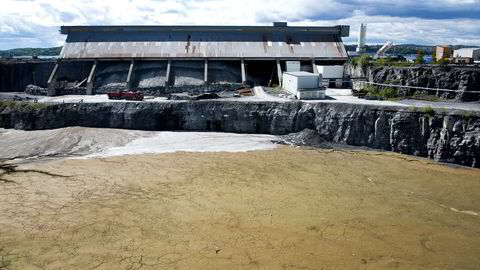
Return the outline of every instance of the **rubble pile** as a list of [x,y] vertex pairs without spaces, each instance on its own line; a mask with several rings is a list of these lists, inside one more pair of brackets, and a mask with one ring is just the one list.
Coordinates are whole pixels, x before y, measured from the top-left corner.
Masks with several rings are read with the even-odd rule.
[[39,86],[30,84],[26,86],[25,91],[26,94],[42,96],[46,96],[47,94],[47,88],[43,88]]

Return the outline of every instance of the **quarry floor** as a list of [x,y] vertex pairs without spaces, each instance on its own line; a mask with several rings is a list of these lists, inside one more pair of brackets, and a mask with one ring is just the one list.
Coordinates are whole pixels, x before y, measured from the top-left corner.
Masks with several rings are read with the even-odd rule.
[[[306,100],[302,102],[321,103],[343,103],[368,105],[389,106],[408,108],[421,108],[429,106],[435,109],[476,111],[480,111],[480,102],[467,102],[445,101],[441,102],[413,100],[385,101],[360,99],[352,95],[351,89],[345,89],[327,88],[326,93],[327,98],[324,100]],[[65,103],[72,103],[83,102],[90,103],[113,102],[137,102],[139,101],[109,100],[107,95],[96,95],[90,96],[80,95],[58,96],[54,97],[34,96],[19,92],[0,92],[0,99],[11,99],[16,95],[22,97],[26,97],[38,99],[38,102]],[[254,90],[255,95],[250,97],[232,98],[223,98],[218,100],[229,100],[246,102],[253,101],[265,101],[288,102],[292,99],[283,98],[270,95],[264,91],[262,87],[255,87]],[[144,101],[151,102],[183,102],[181,101],[171,101],[163,97],[146,97]]]
[[[244,135],[234,138],[228,134],[203,133],[202,140],[197,133],[123,131],[99,129],[68,128],[48,131],[20,131],[0,130],[0,157],[24,156],[21,160],[3,162],[18,165],[10,174],[0,174],[0,237],[0,269],[477,269],[480,262],[480,170],[447,166],[427,160],[385,152],[339,149],[332,150],[273,145],[269,142],[274,136]],[[49,153],[57,158],[24,160],[25,156],[38,157],[38,153]],[[60,153],[75,155],[74,159],[58,158]],[[157,144],[145,141],[157,137]],[[145,153],[156,148],[157,154]],[[206,147],[212,152],[202,152]]]

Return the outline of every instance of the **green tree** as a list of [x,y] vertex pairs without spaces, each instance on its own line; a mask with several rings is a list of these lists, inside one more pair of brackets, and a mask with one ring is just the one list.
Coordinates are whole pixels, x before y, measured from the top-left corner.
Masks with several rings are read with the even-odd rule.
[[437,64],[439,64],[441,66],[446,66],[450,63],[449,62],[446,58],[444,58],[440,59],[438,62],[437,60]]
[[436,52],[433,52],[432,57],[432,63],[435,63],[433,64],[437,63],[436,54]]
[[420,64],[425,62],[424,55],[425,57],[425,54],[423,50],[419,50],[417,53],[417,54],[416,58],[415,63]]
[[370,61],[372,60],[371,56],[367,55],[368,54],[365,54],[361,55],[358,61],[358,63],[362,68],[367,66],[370,65]]

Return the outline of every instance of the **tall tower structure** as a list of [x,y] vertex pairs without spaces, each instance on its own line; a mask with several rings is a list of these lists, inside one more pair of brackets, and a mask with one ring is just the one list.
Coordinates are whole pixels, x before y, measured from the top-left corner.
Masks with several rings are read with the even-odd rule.
[[362,54],[366,52],[365,44],[366,42],[366,37],[367,25],[365,24],[361,24],[359,30],[358,44],[356,52],[359,54]]

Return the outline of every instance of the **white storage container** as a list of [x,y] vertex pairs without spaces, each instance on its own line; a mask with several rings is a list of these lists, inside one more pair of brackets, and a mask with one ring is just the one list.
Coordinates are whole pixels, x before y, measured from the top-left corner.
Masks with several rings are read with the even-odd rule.
[[314,89],[319,88],[321,75],[319,74],[315,74],[301,71],[299,72],[284,72],[283,75],[283,85],[282,83],[283,88],[292,93],[298,91],[298,89]]
[[322,81],[322,74],[317,74],[305,72],[284,72],[283,75],[283,88],[294,95],[299,99],[321,99],[325,98],[325,88],[321,87],[320,84]]

